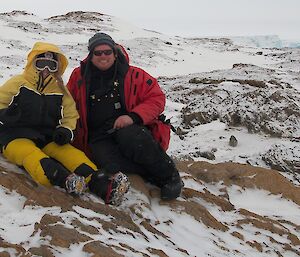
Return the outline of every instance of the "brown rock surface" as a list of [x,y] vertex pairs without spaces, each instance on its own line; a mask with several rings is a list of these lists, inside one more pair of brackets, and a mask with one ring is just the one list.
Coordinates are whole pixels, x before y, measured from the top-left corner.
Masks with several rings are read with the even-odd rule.
[[[9,192],[14,191],[26,198],[23,208],[48,207],[56,207],[51,211],[46,212],[34,225],[34,229],[28,240],[17,244],[5,239],[0,240],[1,256],[10,256],[13,251],[18,256],[55,256],[59,252],[68,251],[75,246],[79,247],[86,254],[93,256],[171,256],[175,253],[181,256],[195,256],[195,247],[184,247],[179,239],[181,233],[179,229],[193,229],[184,225],[185,220],[191,220],[203,228],[199,233],[199,241],[203,240],[200,235],[204,233],[207,241],[212,243],[211,254],[215,251],[222,252],[224,256],[233,255],[242,256],[251,249],[252,253],[277,254],[274,249],[279,249],[279,252],[298,254],[300,250],[300,226],[294,222],[277,217],[267,217],[243,208],[239,208],[230,201],[230,193],[227,189],[235,185],[239,187],[241,191],[245,189],[263,189],[275,195],[282,194],[282,198],[290,200],[300,206],[300,189],[292,184],[276,171],[233,163],[211,164],[204,162],[178,162],[177,166],[182,171],[183,179],[186,185],[180,198],[172,201],[159,201],[159,190],[146,184],[139,176],[129,176],[132,187],[131,191],[122,205],[118,208],[106,205],[101,200],[95,201],[89,193],[86,197],[74,197],[67,194],[62,190],[54,187],[46,188],[33,183],[27,175],[10,171],[0,166],[0,185]],[[29,244],[33,238],[39,238],[39,245]],[[236,240],[235,244],[228,243]],[[203,248],[199,245],[200,253]],[[166,215],[159,215],[160,211]],[[177,237],[172,233],[179,233]],[[164,247],[159,246],[159,241]]]

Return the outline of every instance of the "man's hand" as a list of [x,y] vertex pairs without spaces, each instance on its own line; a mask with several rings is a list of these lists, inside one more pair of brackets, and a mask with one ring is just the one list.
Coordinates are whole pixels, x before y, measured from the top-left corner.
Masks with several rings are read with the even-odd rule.
[[123,115],[119,117],[115,120],[113,128],[116,129],[118,129],[126,127],[133,124],[134,123],[131,117],[127,115]]

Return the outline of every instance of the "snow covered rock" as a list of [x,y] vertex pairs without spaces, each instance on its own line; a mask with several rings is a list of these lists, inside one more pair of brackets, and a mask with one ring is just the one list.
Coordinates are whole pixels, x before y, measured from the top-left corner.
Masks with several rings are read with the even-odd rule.
[[300,188],[295,186],[276,171],[234,163],[212,164],[205,162],[177,162],[185,185],[181,198],[171,201],[160,201],[159,196],[159,189],[143,182],[139,176],[130,176],[132,188],[123,203],[118,207],[105,205],[103,201],[89,194],[78,197],[74,197],[57,188],[52,187],[48,188],[36,185],[23,171],[17,173],[6,168],[0,168],[0,215],[1,219],[0,242],[1,256],[50,256],[73,255],[82,256],[90,254],[94,256],[184,256],[243,256],[251,254],[257,256],[276,255],[280,252],[283,256],[300,254],[299,226]]

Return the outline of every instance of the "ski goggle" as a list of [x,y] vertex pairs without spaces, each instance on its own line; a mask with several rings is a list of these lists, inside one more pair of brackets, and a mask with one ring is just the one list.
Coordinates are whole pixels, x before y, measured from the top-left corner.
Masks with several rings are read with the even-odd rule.
[[58,70],[58,61],[44,57],[37,57],[35,61],[35,66],[38,71],[42,71],[46,69],[46,68],[51,72],[57,72]]
[[107,56],[111,55],[113,52],[113,50],[111,49],[107,49],[109,50],[96,50],[92,53],[96,56],[101,56],[103,54]]

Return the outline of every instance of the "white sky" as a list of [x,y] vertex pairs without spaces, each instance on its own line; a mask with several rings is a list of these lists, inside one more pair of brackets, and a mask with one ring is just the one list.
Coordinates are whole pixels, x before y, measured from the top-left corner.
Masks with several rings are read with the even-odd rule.
[[116,16],[132,23],[139,27],[155,30],[169,35],[190,36],[238,36],[267,35],[274,34],[278,35],[283,39],[300,39],[300,17],[299,13],[300,9],[300,0],[209,0],[188,0],[184,1],[174,0],[153,0],[149,1],[135,0],[89,0],[85,1],[79,0],[53,0],[44,2],[37,0],[6,0],[1,2],[0,12],[4,12],[14,10],[26,10],[42,17],[48,17],[76,10],[87,11],[94,11]]

